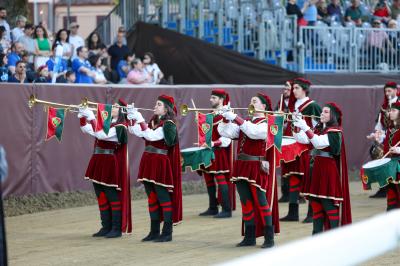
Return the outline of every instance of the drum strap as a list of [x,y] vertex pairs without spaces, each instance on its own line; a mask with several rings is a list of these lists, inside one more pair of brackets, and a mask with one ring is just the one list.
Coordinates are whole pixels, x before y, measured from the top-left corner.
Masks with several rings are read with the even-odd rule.
[[97,147],[96,147],[94,151],[94,154],[114,154],[114,149],[104,149]]
[[163,155],[167,155],[168,154],[168,150],[160,149],[150,145],[147,145],[145,148],[145,152],[159,154]]
[[237,160],[248,161],[263,161],[267,159],[263,156],[257,156],[249,155],[244,153],[240,153],[237,158]]
[[328,152],[316,149],[312,149],[314,150],[311,150],[310,155],[314,157],[317,156],[324,157],[333,158],[333,156]]

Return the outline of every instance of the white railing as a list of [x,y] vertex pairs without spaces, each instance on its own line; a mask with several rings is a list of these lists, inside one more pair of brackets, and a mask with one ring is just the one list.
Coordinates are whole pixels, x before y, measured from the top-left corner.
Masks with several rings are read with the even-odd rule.
[[356,265],[374,258],[400,246],[400,210],[385,213],[375,217],[314,236],[303,239],[278,247],[251,255],[245,256],[239,259],[229,261],[220,265],[276,265],[285,266],[300,265],[317,266]]

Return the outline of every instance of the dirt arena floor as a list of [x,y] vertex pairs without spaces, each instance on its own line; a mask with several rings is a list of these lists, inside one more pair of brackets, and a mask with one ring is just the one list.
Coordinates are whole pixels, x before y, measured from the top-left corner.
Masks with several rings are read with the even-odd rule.
[[[90,236],[100,227],[97,206],[90,206],[43,212],[6,218],[9,255],[10,265],[114,265],[207,265],[227,261],[231,259],[258,252],[263,239],[259,237],[256,247],[236,248],[235,244],[242,240],[239,232],[241,220],[240,206],[231,219],[219,219],[199,217],[198,213],[204,210],[206,206],[207,198],[205,194],[184,196],[184,224],[174,227],[173,242],[165,243],[144,243],[140,241],[149,231],[149,221],[145,199],[133,201],[134,232],[119,239],[95,239]],[[353,214],[353,221],[359,221],[380,213],[385,210],[385,199],[369,199],[368,196],[373,192],[363,192],[359,182],[352,182],[351,187]],[[310,235],[312,229],[310,224],[295,223],[281,223],[281,234],[276,237],[276,246]],[[400,265],[400,248],[368,262],[363,265]],[[281,217],[287,213],[287,204],[280,204]],[[305,215],[307,208],[306,204],[301,204],[301,218]],[[298,261],[297,265],[307,265]],[[269,265],[267,259],[265,265]]]

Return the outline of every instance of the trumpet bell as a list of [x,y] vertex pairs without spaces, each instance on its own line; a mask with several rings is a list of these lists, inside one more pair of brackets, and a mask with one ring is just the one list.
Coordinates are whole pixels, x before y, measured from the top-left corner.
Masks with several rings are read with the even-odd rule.
[[250,116],[254,115],[254,114],[256,110],[254,106],[255,105],[250,104],[248,107],[248,113]]
[[28,103],[29,108],[31,108],[35,105],[36,101],[36,99],[35,95],[31,94],[33,95],[30,95]]
[[187,116],[189,111],[188,105],[184,104],[183,103],[180,107],[180,114],[183,116]]

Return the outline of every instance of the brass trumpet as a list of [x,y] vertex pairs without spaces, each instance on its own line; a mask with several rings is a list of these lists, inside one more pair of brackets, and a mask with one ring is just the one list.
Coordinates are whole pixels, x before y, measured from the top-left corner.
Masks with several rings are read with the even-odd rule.
[[[83,97],[82,104],[84,106],[88,106],[92,105],[97,107],[98,102],[94,102],[90,101],[85,97],[84,99]],[[138,110],[150,111],[154,112],[154,109],[142,108],[135,108]],[[113,107],[118,108],[122,108],[126,109],[127,108],[126,106],[114,105],[113,106]],[[126,111],[123,111],[123,113],[126,113]]]
[[[189,112],[194,111],[194,112],[203,111],[208,111],[213,112],[211,111],[216,111],[218,112],[222,110],[218,109],[216,110],[212,108],[189,108],[188,105],[184,104],[183,103],[180,107],[180,114],[183,116],[187,116]],[[230,110],[248,110],[248,108],[230,108]]]
[[[248,108],[248,111],[249,115],[253,115],[255,113],[261,113],[274,114],[278,114],[288,116],[294,116],[294,113],[292,112],[287,113],[283,112],[275,111],[271,111],[259,110],[254,107],[254,105],[250,104]],[[302,117],[308,117],[316,119],[320,119],[320,116],[310,115],[302,115]],[[294,120],[289,120],[292,121]]]
[[[41,100],[37,99],[35,95],[31,94],[33,95],[30,95],[28,103],[29,108],[33,108],[34,105],[39,104],[43,104],[46,106],[57,107],[66,108],[68,111],[73,112],[79,112],[79,108],[83,107],[85,106],[83,102],[79,105],[70,105],[64,104],[48,101]],[[90,108],[91,110],[96,111],[96,109],[92,108]]]

